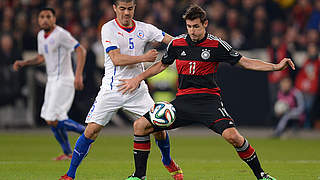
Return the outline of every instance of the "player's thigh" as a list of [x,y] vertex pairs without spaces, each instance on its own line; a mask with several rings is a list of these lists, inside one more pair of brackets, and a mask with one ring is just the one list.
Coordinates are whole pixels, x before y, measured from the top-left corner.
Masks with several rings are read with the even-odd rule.
[[127,100],[126,101],[123,105],[124,112],[125,112],[134,120],[135,120],[142,116],[147,112],[151,109],[150,108],[154,105],[154,102],[147,90],[142,90],[138,91],[134,94],[129,95]]
[[217,96],[215,100],[204,103],[199,111],[200,116],[199,117],[199,121],[210,129],[219,134],[222,135],[223,131],[229,128],[231,128],[235,127],[235,124],[232,118],[227,111],[222,102],[220,97]]
[[68,118],[67,114],[72,104],[75,92],[74,88],[72,83],[66,83],[61,80],[61,81],[57,80],[59,81],[50,81],[46,83],[45,98],[44,103],[42,107],[41,113],[41,117],[48,121],[61,120],[67,119]]
[[191,117],[190,119],[190,114],[192,107],[189,106],[191,105],[187,103],[186,104],[185,99],[178,97],[172,101],[171,100],[171,104],[175,107],[176,111],[176,118],[172,124],[168,127],[160,127],[153,124],[150,118],[149,112],[147,112],[144,116],[153,126],[155,132],[158,132],[164,130],[176,129],[176,128],[188,126],[192,124],[193,122]]
[[94,103],[89,111],[85,121],[86,123],[90,123],[92,122],[103,126],[107,125],[110,121],[113,115],[117,112],[119,108],[121,108],[123,103],[123,99],[120,94],[115,91],[110,91],[103,89],[101,89],[98,94],[96,98]]
[[74,98],[75,94],[75,90],[73,82],[70,82],[66,83],[61,80],[58,85],[54,91],[54,101],[56,101],[56,107],[60,113],[67,113],[70,109],[72,105]]

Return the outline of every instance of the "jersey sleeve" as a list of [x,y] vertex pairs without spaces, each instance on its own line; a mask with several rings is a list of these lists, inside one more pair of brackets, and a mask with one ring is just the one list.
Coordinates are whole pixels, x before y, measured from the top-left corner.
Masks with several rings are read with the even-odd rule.
[[115,36],[114,35],[112,28],[106,24],[102,27],[101,32],[101,38],[102,44],[106,52],[107,53],[112,50],[120,48],[119,47],[118,41],[117,41]]
[[147,24],[149,41],[153,41],[162,42],[163,38],[164,39],[165,34],[166,33],[156,27],[150,24]]
[[219,43],[218,47],[215,51],[214,54],[214,58],[216,61],[229,63],[230,64],[232,65],[237,64],[240,59],[241,59],[242,55],[232,48],[227,42],[220,39],[219,38]]
[[80,44],[79,43],[68,31],[61,31],[63,32],[59,34],[60,40],[61,45],[66,48],[72,50],[76,49]]
[[172,40],[169,44],[165,53],[161,60],[163,64],[169,65],[173,64],[176,58],[176,57],[175,53],[176,54],[174,50],[174,47],[172,45]]

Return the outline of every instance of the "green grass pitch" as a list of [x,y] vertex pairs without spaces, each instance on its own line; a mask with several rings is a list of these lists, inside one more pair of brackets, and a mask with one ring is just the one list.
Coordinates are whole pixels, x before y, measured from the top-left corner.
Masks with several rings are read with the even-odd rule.
[[[57,162],[50,159],[58,155],[61,151],[51,132],[22,133],[16,132],[17,133],[0,132],[0,180],[56,180],[67,171],[70,161]],[[247,165],[239,159],[235,150],[220,137],[216,136],[194,136],[188,135],[182,136],[176,135],[171,137],[171,146],[172,156],[183,169],[185,176],[185,180],[255,180],[253,174]],[[320,180],[320,143],[319,139],[291,139],[285,140],[261,138],[248,138],[250,142],[256,150],[264,169],[279,180]],[[123,180],[133,172],[132,137],[128,135],[114,135],[102,134],[94,144],[88,155],[79,167],[76,180]],[[153,140],[151,153],[149,158],[147,175],[149,180],[170,180],[171,178],[161,163],[160,158],[160,153]],[[78,136],[72,133],[69,140],[74,144]]]

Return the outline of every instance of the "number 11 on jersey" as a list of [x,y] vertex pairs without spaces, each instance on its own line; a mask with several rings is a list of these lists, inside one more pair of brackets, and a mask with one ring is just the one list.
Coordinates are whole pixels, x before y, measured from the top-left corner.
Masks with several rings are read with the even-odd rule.
[[191,74],[195,74],[195,72],[196,62],[189,62],[190,67],[189,70],[190,75]]
[[134,49],[134,47],[133,38],[129,38],[129,49]]

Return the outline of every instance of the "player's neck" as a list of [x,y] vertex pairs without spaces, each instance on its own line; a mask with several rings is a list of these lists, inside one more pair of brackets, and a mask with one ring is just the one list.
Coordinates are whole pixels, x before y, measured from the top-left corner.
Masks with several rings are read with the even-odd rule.
[[56,25],[54,25],[49,29],[44,29],[45,33],[46,36],[50,35],[51,32],[55,29]]
[[120,26],[120,27],[127,28],[133,28],[135,24],[134,23],[132,19],[130,21],[128,25],[123,24],[121,21],[120,22],[118,18],[115,19],[116,21]]
[[198,38],[198,39],[194,40],[190,39],[195,43],[196,43],[203,40],[206,36],[206,31],[205,33]]

